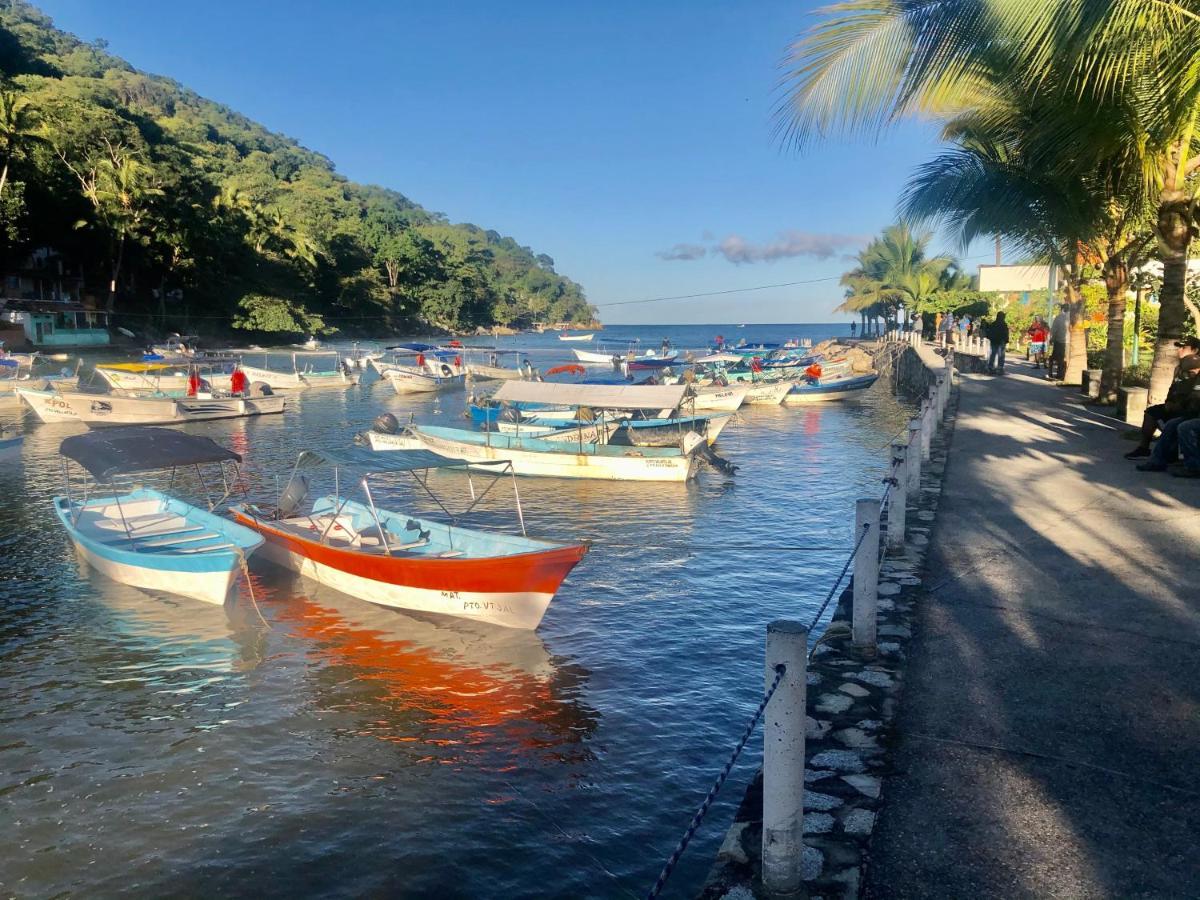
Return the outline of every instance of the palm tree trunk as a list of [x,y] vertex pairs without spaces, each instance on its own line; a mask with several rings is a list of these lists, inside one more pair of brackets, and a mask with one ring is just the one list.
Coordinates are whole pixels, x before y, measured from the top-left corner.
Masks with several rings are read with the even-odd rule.
[[2,171],[0,171],[0,197],[2,197],[4,188],[6,185],[9,168],[9,163],[7,159],[4,162]]
[[1100,401],[1115,404],[1123,375],[1124,325],[1129,277],[1127,267],[1123,258],[1118,256],[1109,259],[1105,266],[1104,275],[1108,301],[1107,314],[1107,338],[1100,387]]
[[124,243],[125,243],[123,231],[118,239],[117,247],[112,266],[112,274],[106,306],[106,311],[111,314],[114,310],[117,285],[123,261]]
[[1164,189],[1159,206],[1156,231],[1159,239],[1163,276],[1160,298],[1159,320],[1150,379],[1149,404],[1162,403],[1173,380],[1178,360],[1176,342],[1181,338],[1186,314],[1185,296],[1188,255],[1192,228],[1190,198],[1181,191]]
[[1084,326],[1085,302],[1080,289],[1080,285],[1074,275],[1065,284],[1068,306],[1069,326],[1068,349],[1063,384],[1073,385],[1082,384],[1082,375],[1087,363],[1086,332]]

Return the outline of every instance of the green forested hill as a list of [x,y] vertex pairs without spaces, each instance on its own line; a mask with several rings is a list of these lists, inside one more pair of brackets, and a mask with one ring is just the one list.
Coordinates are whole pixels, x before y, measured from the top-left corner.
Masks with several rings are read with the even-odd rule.
[[330,160],[166,78],[141,73],[124,61],[55,28],[49,18],[22,0],[0,0],[0,263],[7,274],[18,270],[34,248],[53,247],[69,272],[83,274],[87,291],[97,302],[147,326],[220,331],[229,327],[309,333],[331,327],[352,333],[432,327],[459,331],[479,325],[591,320],[593,314],[579,285],[554,271],[553,260],[495,232],[467,224],[451,224],[392,190],[353,182],[337,174]]

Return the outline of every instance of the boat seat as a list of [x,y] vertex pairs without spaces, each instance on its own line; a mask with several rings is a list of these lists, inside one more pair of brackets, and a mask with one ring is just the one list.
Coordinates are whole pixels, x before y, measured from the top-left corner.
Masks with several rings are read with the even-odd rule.
[[[388,550],[393,551],[406,551],[429,545],[427,538],[422,540],[412,541],[400,543],[394,543],[389,540],[387,546]],[[377,535],[368,535],[360,534],[359,541],[362,546],[367,547],[377,548],[381,546],[380,540]]]
[[212,545],[201,547],[185,548],[174,552],[181,554],[195,554],[232,549],[236,549],[236,545],[232,543],[224,543],[222,544]]
[[131,540],[141,546],[149,546],[155,544],[167,544],[185,541],[190,541],[219,535],[202,526],[197,526],[190,528],[175,530],[163,530],[144,533],[139,533],[132,530],[128,533],[119,529],[101,529],[106,532],[113,531],[112,537],[107,537],[96,539],[102,544],[117,544]]
[[151,539],[135,538],[140,547],[157,547],[178,544],[193,543],[204,540],[224,537],[220,533],[201,529],[197,532],[180,532],[184,537],[166,536],[155,536]]
[[460,550],[447,550],[438,554],[438,558],[452,558],[462,556],[464,555],[464,551]]

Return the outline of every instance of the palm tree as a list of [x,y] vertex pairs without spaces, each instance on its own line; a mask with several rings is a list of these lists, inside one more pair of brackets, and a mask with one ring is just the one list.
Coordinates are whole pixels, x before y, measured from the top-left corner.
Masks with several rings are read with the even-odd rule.
[[3,196],[4,189],[7,184],[11,162],[20,156],[28,144],[40,138],[40,116],[27,97],[10,90],[1,90],[0,95],[0,175],[0,197]]
[[1199,0],[919,0],[847,0],[827,9],[821,21],[793,46],[785,62],[787,93],[778,113],[782,137],[798,146],[835,131],[879,132],[900,119],[923,115],[945,120],[970,109],[988,115],[1004,95],[1036,93],[1057,73],[1063,79],[1056,88],[1086,110],[1119,110],[1121,114],[1098,120],[1103,130],[1080,131],[1078,115],[1046,123],[1046,135],[1058,148],[1050,174],[1070,180],[1093,171],[1097,161],[1118,155],[1136,162],[1143,188],[1155,208],[1152,224],[1164,270],[1159,331],[1151,382],[1151,401],[1163,397],[1173,373],[1175,342],[1183,330],[1186,265],[1200,198],[1200,15]]
[[110,236],[111,276],[106,308],[110,312],[114,310],[116,290],[123,264],[127,240],[139,234],[149,217],[151,198],[164,195],[153,168],[127,147],[104,139],[103,148],[92,153],[83,164],[76,166],[62,149],[58,155],[80,183],[82,193],[92,204],[97,217]]

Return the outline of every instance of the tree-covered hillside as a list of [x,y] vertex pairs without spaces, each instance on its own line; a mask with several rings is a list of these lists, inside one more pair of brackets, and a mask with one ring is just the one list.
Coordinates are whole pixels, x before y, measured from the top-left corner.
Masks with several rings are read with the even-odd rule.
[[337,174],[331,160],[165,78],[145,74],[106,52],[102,41],[89,45],[53,27],[49,18],[23,0],[0,0],[0,266],[11,275],[37,248],[52,248],[99,305],[144,326],[219,332],[229,327],[307,333],[330,327],[353,333],[576,321],[594,318],[579,285],[554,271],[553,260],[489,229],[451,224],[392,190],[353,182]]

